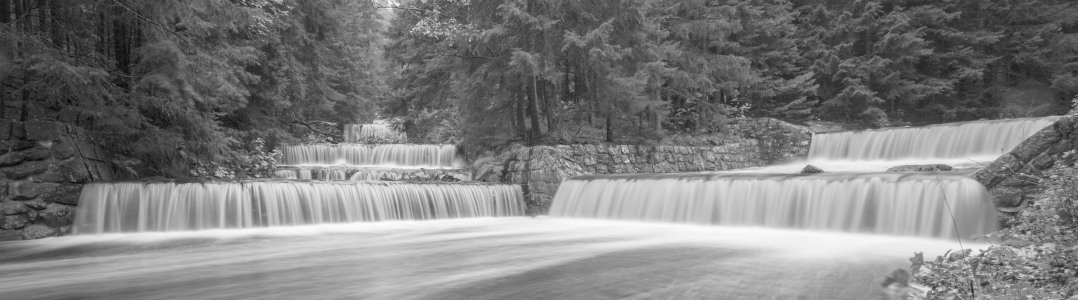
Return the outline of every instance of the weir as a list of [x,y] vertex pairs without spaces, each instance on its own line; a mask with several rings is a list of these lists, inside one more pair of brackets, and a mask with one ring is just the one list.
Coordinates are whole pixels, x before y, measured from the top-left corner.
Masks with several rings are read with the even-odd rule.
[[964,176],[949,175],[884,173],[868,174],[768,175],[764,174],[660,174],[579,176],[562,183],[550,209],[550,215],[556,217],[608,219],[733,226],[756,226],[943,238],[955,238],[988,233],[997,229],[996,213],[986,189],[974,180]]
[[395,220],[418,220],[460,218],[521,216],[525,212],[521,187],[514,185],[468,183],[409,183],[358,181],[351,182],[239,181],[232,182],[178,183],[169,182],[151,183],[132,182],[122,183],[93,183],[83,187],[72,232],[76,234],[93,234],[127,232],[196,230]]
[[408,180],[429,181],[440,178],[450,177],[460,181],[471,181],[471,176],[467,170],[453,169],[413,169],[391,168],[332,166],[313,166],[309,167],[281,167],[276,172],[276,178],[331,181],[354,180],[386,180],[397,181]]
[[851,160],[856,161],[877,160],[924,159],[958,159],[973,158],[993,160],[997,157],[1011,150],[1033,134],[1057,121],[1059,116],[1047,117],[996,120],[950,123],[919,127],[897,128],[815,134],[812,138],[808,160]]
[[451,145],[382,144],[378,145],[356,144],[315,144],[311,145],[282,146],[283,155],[281,165],[345,165],[408,168],[436,168],[449,169],[458,168],[460,163],[455,146]]

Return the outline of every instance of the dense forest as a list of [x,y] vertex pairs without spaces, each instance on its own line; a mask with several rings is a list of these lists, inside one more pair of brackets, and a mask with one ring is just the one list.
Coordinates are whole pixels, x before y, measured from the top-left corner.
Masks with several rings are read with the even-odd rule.
[[874,127],[1058,114],[1069,109],[1078,90],[1078,5],[1066,0],[919,1],[915,0],[416,0],[406,1],[292,0],[0,0],[0,115],[12,119],[46,118],[67,121],[91,130],[126,163],[139,166],[143,174],[176,177],[233,173],[261,147],[298,142],[288,128],[317,122],[360,123],[387,117],[407,131],[415,142],[452,142],[474,152],[510,143],[571,143],[583,132],[614,143],[658,139],[673,132],[713,133],[722,131],[728,117],[773,117],[797,123],[820,120]]

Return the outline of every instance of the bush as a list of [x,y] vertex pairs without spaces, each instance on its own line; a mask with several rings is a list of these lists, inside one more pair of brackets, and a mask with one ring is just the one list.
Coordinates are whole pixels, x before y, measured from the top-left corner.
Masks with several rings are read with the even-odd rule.
[[[1045,193],[1008,223],[1011,226],[989,235],[1005,242],[1000,245],[995,245],[974,255],[968,250],[945,254],[929,262],[924,262],[920,253],[911,259],[914,278],[930,288],[926,296],[930,299],[1078,299],[1078,222],[1075,218],[1078,212],[1078,168],[1073,165],[1058,165],[1038,179],[1038,183],[1045,187]],[[1074,155],[1073,151],[1065,155]]]

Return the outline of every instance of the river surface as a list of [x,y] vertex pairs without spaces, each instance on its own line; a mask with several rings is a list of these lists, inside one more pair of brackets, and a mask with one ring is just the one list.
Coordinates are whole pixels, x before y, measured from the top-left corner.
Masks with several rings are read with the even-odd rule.
[[0,299],[316,299],[337,298],[360,299],[882,299],[879,282],[895,268],[907,268],[913,252],[926,251],[926,259],[960,246],[952,241],[808,231],[572,219],[512,217],[422,221],[401,221],[186,232],[89,235],[0,243]]

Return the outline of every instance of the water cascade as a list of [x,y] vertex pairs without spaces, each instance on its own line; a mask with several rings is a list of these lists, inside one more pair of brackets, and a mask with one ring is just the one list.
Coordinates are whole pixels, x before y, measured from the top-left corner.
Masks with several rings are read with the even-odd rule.
[[380,142],[399,143],[404,142],[408,139],[405,134],[395,130],[387,124],[379,123],[373,124],[349,124],[345,125],[343,135],[345,141],[351,143],[365,143]]
[[919,127],[895,128],[815,134],[812,139],[808,156],[810,160],[851,160],[855,161],[876,160],[925,159],[964,159],[968,158],[993,160],[997,157],[1011,150],[1028,137],[1057,121],[1059,117],[1012,119],[950,123]]
[[443,181],[447,178],[452,178],[458,181],[471,181],[471,175],[467,170],[453,169],[414,169],[392,168],[364,167],[332,166],[312,166],[308,167],[280,167],[276,173],[276,178],[285,179],[297,179],[330,181],[353,180],[380,180],[403,181]]
[[521,216],[525,210],[520,186],[512,185],[468,183],[451,183],[329,182],[246,181],[239,182],[175,183],[170,182],[152,183],[95,183],[84,186],[79,202],[73,234],[88,234],[127,232],[197,230],[393,220],[418,220],[460,218]]
[[965,176],[951,175],[884,173],[868,174],[768,175],[764,174],[654,174],[583,176],[575,177],[562,183],[550,209],[550,216],[561,217],[631,220],[639,221],[744,226],[756,226],[943,238],[955,238],[988,233],[997,229],[996,214],[988,192],[978,182]]
[[312,145],[299,145],[282,147],[283,156],[281,164],[286,165],[349,165],[406,168],[438,168],[449,169],[456,168],[460,163],[456,155],[458,150],[452,145],[381,144],[377,145],[355,144],[314,144]]

